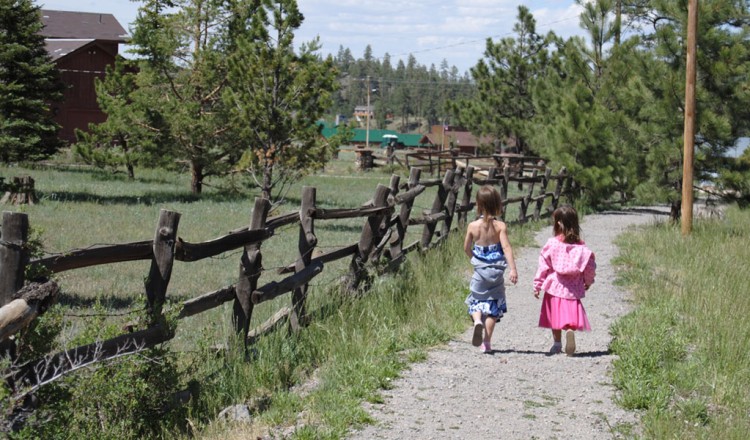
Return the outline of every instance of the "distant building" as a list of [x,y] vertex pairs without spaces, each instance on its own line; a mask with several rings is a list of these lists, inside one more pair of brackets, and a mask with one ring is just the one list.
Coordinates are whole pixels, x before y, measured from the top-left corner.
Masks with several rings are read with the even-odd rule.
[[364,105],[360,106],[356,106],[354,112],[354,116],[358,121],[368,118],[368,112],[371,119],[374,118],[374,106],[367,106]]
[[99,123],[106,120],[106,116],[100,109],[97,103],[94,84],[94,78],[104,78],[106,66],[114,63],[118,53],[118,45],[128,41],[129,36],[112,14],[57,11],[41,9],[43,27],[41,33],[45,38],[47,50],[60,72],[62,81],[67,86],[63,101],[54,106],[55,121],[62,126],[58,137],[68,142],[75,142],[75,128],[87,130],[90,123]]
[[497,142],[493,137],[487,136],[478,137],[466,130],[460,127],[439,125],[433,125],[429,134],[423,136],[419,143],[429,145],[438,150],[456,149],[463,153],[475,155],[479,154],[480,148],[491,148],[495,146]]

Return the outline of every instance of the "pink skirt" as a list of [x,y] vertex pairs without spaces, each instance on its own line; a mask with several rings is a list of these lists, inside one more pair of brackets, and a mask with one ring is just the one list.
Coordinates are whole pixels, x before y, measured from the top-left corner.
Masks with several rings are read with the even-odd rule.
[[580,299],[566,299],[545,293],[543,298],[539,322],[539,327],[557,330],[573,330],[590,331],[591,327],[584,308]]

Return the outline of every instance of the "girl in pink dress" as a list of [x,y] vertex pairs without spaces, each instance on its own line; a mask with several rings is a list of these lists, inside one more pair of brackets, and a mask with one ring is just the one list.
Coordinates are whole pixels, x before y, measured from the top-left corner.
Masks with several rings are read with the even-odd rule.
[[591,327],[581,300],[590,286],[594,283],[596,266],[594,253],[588,248],[580,237],[581,233],[577,213],[571,206],[562,206],[553,212],[553,237],[548,240],[541,251],[538,269],[534,278],[534,297],[539,298],[540,291],[544,291],[539,322],[539,327],[551,329],[554,342],[549,354],[562,353],[561,332],[566,329],[566,342],[565,351],[567,355],[572,356],[576,350],[574,330],[590,331]]

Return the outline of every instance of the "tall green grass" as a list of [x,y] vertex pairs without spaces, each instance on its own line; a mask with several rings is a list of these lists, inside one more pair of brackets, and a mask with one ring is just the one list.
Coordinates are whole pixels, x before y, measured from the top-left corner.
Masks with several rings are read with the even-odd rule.
[[636,309],[613,327],[614,339],[612,348],[619,356],[614,365],[614,383],[621,391],[620,402],[626,408],[643,410],[644,436],[650,438],[745,439],[750,431],[750,298],[748,294],[748,264],[750,257],[750,212],[729,209],[725,221],[698,221],[688,237],[680,236],[679,226],[663,224],[629,233],[618,239],[622,252],[618,262],[623,268],[622,281],[635,293]]

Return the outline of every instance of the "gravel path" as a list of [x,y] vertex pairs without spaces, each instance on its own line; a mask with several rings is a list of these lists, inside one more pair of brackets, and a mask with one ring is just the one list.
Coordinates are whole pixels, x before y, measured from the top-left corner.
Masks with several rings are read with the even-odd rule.
[[[509,312],[496,327],[492,342],[494,353],[484,354],[471,345],[471,329],[467,319],[467,330],[458,338],[430,352],[426,361],[412,365],[394,384],[394,389],[385,392],[385,404],[366,407],[378,423],[351,433],[350,439],[469,439],[492,438],[517,439],[553,439],[560,438],[593,439],[616,438],[618,424],[637,424],[637,415],[623,410],[613,402],[614,392],[609,371],[614,357],[608,350],[610,325],[629,310],[628,293],[612,283],[617,275],[609,262],[619,252],[613,244],[614,238],[631,225],[647,224],[666,217],[651,209],[637,209],[586,216],[582,225],[584,239],[596,255],[598,265],[596,281],[583,301],[592,326],[593,332],[577,334],[577,356],[546,356],[552,341],[549,330],[537,328],[541,300],[533,297],[532,281],[537,264],[539,248],[515,249],[519,278],[518,285],[506,285]],[[548,227],[535,236],[540,247],[552,233]]]

